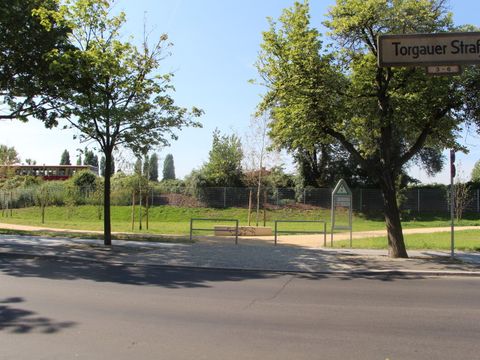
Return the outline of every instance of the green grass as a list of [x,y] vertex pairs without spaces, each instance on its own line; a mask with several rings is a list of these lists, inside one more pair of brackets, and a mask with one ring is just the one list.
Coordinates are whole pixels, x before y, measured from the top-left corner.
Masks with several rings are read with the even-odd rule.
[[[91,232],[90,233],[70,231],[56,231],[42,230],[30,231],[11,229],[0,229],[0,234],[5,235],[35,236],[40,236],[52,238],[59,238],[57,237],[74,239],[78,238],[85,239],[96,239],[103,240],[103,234]],[[126,234],[123,233],[119,234],[112,234],[112,239],[117,240],[139,241],[146,242],[176,243],[183,243],[190,244],[195,242],[196,239],[190,240],[189,236],[153,235],[155,234]]]
[[[419,234],[404,234],[407,250],[450,250],[450,246],[451,237],[450,232],[439,232],[441,233]],[[480,251],[480,229],[478,230],[459,230],[455,232],[455,250],[474,251]],[[354,239],[352,243],[353,248],[368,249],[387,249],[387,237],[370,237],[372,238]],[[341,248],[348,248],[350,244],[349,240],[343,240],[334,243],[334,247]]]
[[[38,207],[13,210],[12,216],[0,215],[0,222],[36,226],[65,229],[100,231],[103,229],[103,220],[98,219],[97,207],[92,206],[79,206],[74,208],[64,207],[50,207],[46,209],[45,224],[41,223],[40,211]],[[149,217],[149,230],[145,230],[145,218],[143,222],[143,229],[141,233],[189,235],[190,218],[209,218],[238,219],[241,225],[247,225],[248,210],[241,208],[215,209],[211,208],[192,208],[165,206],[159,206],[150,208]],[[285,209],[267,210],[267,226],[274,226],[273,220],[327,220],[327,232],[330,228],[330,211],[326,209],[311,210],[284,208]],[[114,206],[111,208],[112,232],[131,232],[131,207],[125,206]],[[428,214],[410,218],[402,223],[405,228],[438,227],[449,226],[449,220],[447,216],[433,215]],[[381,230],[386,228],[382,217],[367,217],[362,214],[356,214],[353,219],[353,231]],[[323,228],[317,224],[282,224],[280,226],[282,230],[309,230]],[[459,222],[457,226],[475,225],[480,226],[480,218],[477,214]],[[338,214],[337,221],[346,223],[346,215]],[[213,222],[202,224],[196,224],[195,227],[213,227]],[[138,231],[138,209],[137,207],[134,233]],[[251,224],[255,226],[255,213],[251,214]],[[260,225],[263,225],[263,213],[260,217]],[[217,222],[217,224],[229,224],[227,223]],[[208,234],[208,232],[201,232],[201,234]]]

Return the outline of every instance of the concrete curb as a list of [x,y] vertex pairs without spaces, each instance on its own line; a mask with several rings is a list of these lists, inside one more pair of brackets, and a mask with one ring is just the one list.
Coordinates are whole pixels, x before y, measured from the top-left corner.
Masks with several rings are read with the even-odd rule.
[[36,254],[21,252],[7,251],[9,252],[0,252],[0,256],[9,256],[21,258],[47,258],[55,260],[73,260],[93,262],[109,264],[115,266],[154,267],[167,269],[202,270],[230,272],[241,272],[283,274],[322,275],[326,276],[379,277],[401,276],[442,277],[480,277],[480,271],[437,270],[423,270],[401,269],[377,270],[379,269],[363,270],[324,270],[319,271],[270,269],[252,268],[218,267],[197,265],[197,266],[144,263],[132,262],[126,262],[104,259],[92,259],[91,257],[73,256],[62,256],[54,254]]

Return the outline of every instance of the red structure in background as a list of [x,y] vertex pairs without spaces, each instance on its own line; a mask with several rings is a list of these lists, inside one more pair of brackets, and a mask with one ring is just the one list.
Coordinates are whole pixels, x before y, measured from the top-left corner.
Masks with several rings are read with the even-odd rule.
[[29,176],[40,177],[44,180],[65,180],[71,177],[76,173],[83,170],[89,170],[98,175],[98,168],[87,165],[12,165],[10,166],[0,166],[0,177],[17,176]]

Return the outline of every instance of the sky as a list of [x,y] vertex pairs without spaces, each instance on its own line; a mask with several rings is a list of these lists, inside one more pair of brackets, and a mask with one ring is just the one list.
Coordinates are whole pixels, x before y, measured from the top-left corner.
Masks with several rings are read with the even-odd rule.
[[[169,50],[171,54],[162,61],[160,72],[174,72],[173,84],[176,90],[173,96],[178,105],[188,107],[196,106],[204,110],[205,114],[200,118],[203,128],[186,128],[177,132],[179,139],[166,148],[156,150],[160,159],[160,170],[166,154],[173,153],[177,177],[182,178],[207,161],[214,129],[218,128],[222,133],[229,134],[234,133],[242,137],[247,133],[251,117],[265,89],[258,85],[253,85],[248,81],[257,77],[255,65],[262,40],[262,32],[268,29],[267,17],[278,18],[284,8],[290,7],[294,0],[120,0],[115,2],[115,11],[124,11],[128,20],[122,31],[122,36],[126,41],[132,36],[134,40],[140,42],[143,38],[144,18],[152,40],[166,32],[173,45]],[[94,150],[95,143],[82,144],[73,139],[75,131],[62,129],[46,130],[39,121],[32,120],[25,124],[18,121],[0,121],[0,144],[16,147],[22,161],[30,158],[40,164],[58,164],[63,150],[68,149],[73,163],[79,150],[87,146]],[[468,129],[461,134],[460,142],[470,149],[469,154],[457,154],[457,171],[468,181],[474,164],[480,157],[480,136],[476,135],[475,129]],[[456,24],[471,24],[480,26],[480,0],[450,0],[450,6]],[[311,24],[325,32],[321,24],[329,7],[334,4],[335,0],[311,0]],[[409,174],[425,183],[449,183],[448,166],[436,177],[429,177],[424,170],[411,166]],[[287,157],[286,170],[295,171]],[[122,151],[122,158],[131,159],[131,155]]]

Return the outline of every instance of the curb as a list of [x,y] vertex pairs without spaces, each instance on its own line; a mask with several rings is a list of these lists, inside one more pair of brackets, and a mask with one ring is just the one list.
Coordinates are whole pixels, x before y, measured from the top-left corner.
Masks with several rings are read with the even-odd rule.
[[204,266],[199,265],[195,266],[183,265],[157,264],[126,262],[107,260],[100,260],[87,257],[77,256],[64,256],[53,254],[36,254],[21,252],[0,252],[0,256],[8,256],[22,258],[45,258],[55,260],[72,260],[94,262],[108,264],[115,266],[151,267],[167,269],[176,269],[197,271],[199,270],[231,272],[262,273],[282,274],[321,275],[330,276],[375,277],[403,276],[404,277],[412,276],[433,277],[480,277],[480,271],[419,270],[405,269],[398,269],[380,270],[376,269],[366,270],[324,270],[318,271],[296,270],[255,269],[251,268],[248,269],[244,268]]

